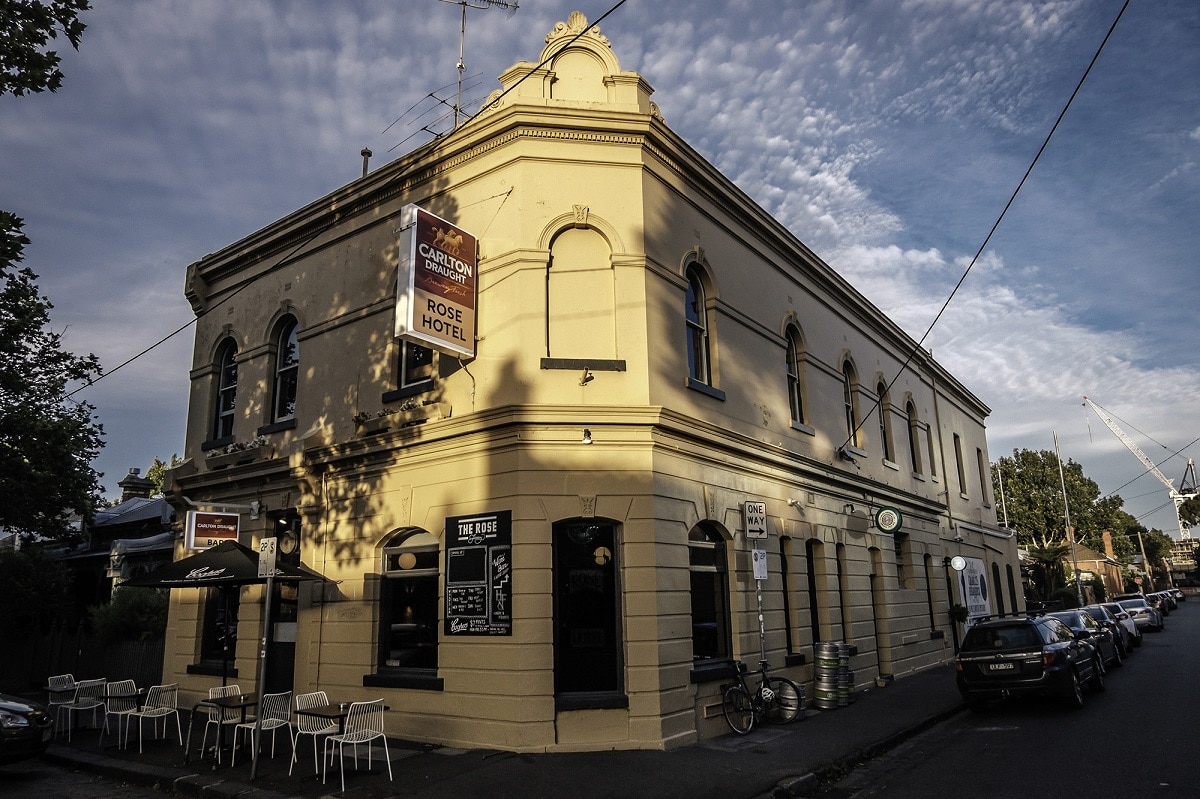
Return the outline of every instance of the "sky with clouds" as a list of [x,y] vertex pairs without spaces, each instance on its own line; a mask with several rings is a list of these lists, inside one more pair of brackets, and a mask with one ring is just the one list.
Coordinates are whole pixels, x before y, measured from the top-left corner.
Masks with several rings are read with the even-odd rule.
[[[205,0],[122,0],[94,3],[79,53],[60,41],[66,81],[56,94],[0,98],[0,206],[26,219],[26,265],[36,271],[69,350],[96,353],[111,376],[75,395],[94,404],[109,441],[97,465],[111,496],[125,472],[182,451],[192,339],[191,312],[182,295],[185,266],[359,177],[366,146],[376,168],[450,126],[434,96],[454,103],[461,5],[440,0]],[[624,68],[642,74],[669,125],[912,335],[921,339],[987,237],[1124,6],[1126,0],[627,0],[598,23]],[[1019,448],[1052,449],[1056,432],[1063,453],[1149,527],[1177,531],[1167,493],[1081,401],[1085,393],[1103,406],[1178,485],[1187,457],[1200,457],[1194,402],[1200,397],[1200,357],[1193,314],[1200,305],[1200,4],[1192,0],[1131,0],[1035,168],[924,345],[993,410],[987,426],[992,460]],[[598,21],[618,0],[522,0],[515,15],[495,8],[467,10],[464,107],[473,111],[511,63],[538,58],[546,32],[576,9]]]

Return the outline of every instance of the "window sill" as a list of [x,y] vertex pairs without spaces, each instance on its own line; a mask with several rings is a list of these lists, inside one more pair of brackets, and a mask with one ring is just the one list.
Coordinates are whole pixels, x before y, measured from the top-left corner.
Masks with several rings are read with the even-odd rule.
[[712,660],[694,661],[693,668],[690,673],[690,682],[694,684],[714,682],[731,678],[735,675],[733,661],[728,659],[720,660]]
[[416,384],[385,392],[381,395],[381,403],[385,405],[430,392],[434,388],[432,380]]
[[231,435],[206,441],[201,444],[201,451],[204,452],[224,447],[234,442],[234,437]]
[[888,469],[895,471],[899,471],[900,469],[899,465],[895,462],[885,458],[882,462],[883,466]]
[[922,473],[918,472],[912,472],[912,478],[917,481],[921,482],[925,482],[925,477]]
[[854,445],[845,445],[843,448],[845,452],[857,458],[867,458],[868,454],[866,450]]
[[439,691],[444,691],[444,679],[437,676],[435,672],[426,672],[414,670],[406,672],[368,674],[363,676],[362,683],[364,687],[374,687],[397,688]]
[[689,377],[687,381],[687,387],[713,398],[723,401],[726,399],[725,393],[719,389]]
[[555,710],[562,711],[597,709],[625,709],[629,707],[628,696],[621,692],[611,691],[598,691],[596,692],[580,692],[555,695]]
[[793,421],[791,423],[791,429],[811,436],[815,436],[816,432],[815,428],[801,422]]
[[265,425],[258,428],[255,434],[260,436],[297,428],[297,422],[295,418],[283,420]]

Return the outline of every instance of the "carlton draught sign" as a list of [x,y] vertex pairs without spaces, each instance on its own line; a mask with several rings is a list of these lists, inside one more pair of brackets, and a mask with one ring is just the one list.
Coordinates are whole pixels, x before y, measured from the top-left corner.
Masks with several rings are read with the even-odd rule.
[[423,344],[433,349],[473,358],[475,343],[477,240],[473,235],[411,203],[403,208],[400,232],[400,256],[395,324],[395,336]]

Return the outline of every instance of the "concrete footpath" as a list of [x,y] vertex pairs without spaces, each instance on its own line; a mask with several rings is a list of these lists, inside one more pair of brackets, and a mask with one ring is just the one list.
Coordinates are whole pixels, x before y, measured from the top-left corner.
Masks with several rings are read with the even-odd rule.
[[[70,743],[59,737],[46,754],[52,761],[136,784],[154,786],[185,796],[279,799],[283,797],[372,799],[396,796],[441,799],[484,796],[494,799],[641,797],[660,799],[810,797],[822,783],[963,709],[951,666],[940,666],[882,687],[859,691],[850,706],[829,710],[807,709],[804,718],[783,726],[763,725],[744,737],[732,734],[673,751],[613,751],[581,753],[524,754],[490,750],[463,750],[389,741],[394,780],[389,781],[379,748],[369,771],[363,754],[361,772],[348,767],[344,793],[335,766],[324,785],[316,775],[310,739],[302,740],[294,776],[288,776],[291,746],[283,735],[271,759],[269,735],[253,781],[249,753],[239,752],[237,765],[215,767],[208,761],[186,763],[172,728],[170,739],[145,741],[145,754],[137,753],[136,736],[129,749],[118,749],[114,732],[106,736],[101,747],[95,730],[76,730]],[[194,747],[203,727],[197,726]]]

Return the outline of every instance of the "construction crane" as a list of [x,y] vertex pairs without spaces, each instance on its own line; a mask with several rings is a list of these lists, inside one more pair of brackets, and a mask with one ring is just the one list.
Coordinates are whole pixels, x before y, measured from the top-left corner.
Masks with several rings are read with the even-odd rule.
[[1173,483],[1158,467],[1113,420],[1110,415],[1085,395],[1084,401],[1135,456],[1140,460],[1147,470],[1166,486],[1174,506],[1181,539],[1188,540],[1191,536],[1179,513],[1181,504],[1197,496],[1195,467],[1192,459],[1188,458],[1180,489],[1177,490]]

